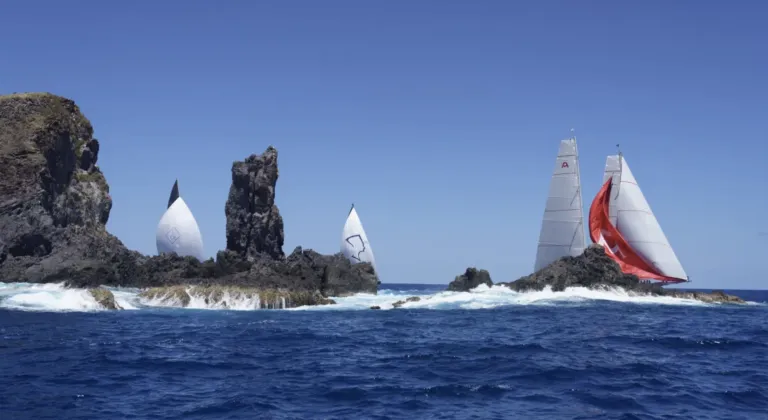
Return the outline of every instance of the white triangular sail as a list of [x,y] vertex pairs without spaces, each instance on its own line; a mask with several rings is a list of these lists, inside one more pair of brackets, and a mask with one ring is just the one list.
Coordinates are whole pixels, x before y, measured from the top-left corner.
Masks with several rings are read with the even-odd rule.
[[609,203],[609,219],[611,223],[639,256],[665,276],[677,278],[683,280],[687,279],[687,275],[644,196],[623,155],[607,156],[603,180],[603,184],[612,176],[611,195]]
[[204,259],[203,254],[203,244],[201,234],[195,219],[190,210],[182,198],[178,195],[178,183],[175,183],[169,200],[168,207],[166,211],[161,218],[156,231],[156,243],[158,254],[169,253],[175,253],[181,256],[192,256],[201,261]]
[[341,243],[341,252],[348,258],[351,263],[368,262],[373,266],[375,272],[378,276],[378,271],[376,265],[372,249],[359,217],[353,204],[343,229]]
[[583,253],[586,246],[585,240],[583,210],[581,190],[578,151],[575,138],[560,141],[559,151],[551,180],[539,238],[534,271],[538,271],[563,256],[577,256]]

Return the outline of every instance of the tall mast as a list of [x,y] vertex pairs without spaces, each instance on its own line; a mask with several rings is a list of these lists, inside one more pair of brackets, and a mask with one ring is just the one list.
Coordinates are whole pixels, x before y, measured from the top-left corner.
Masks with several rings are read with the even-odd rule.
[[574,149],[576,156],[575,155],[576,170],[576,174],[578,185],[578,191],[579,201],[581,204],[582,219],[582,224],[581,228],[583,233],[584,226],[583,219],[583,201],[581,185],[580,174],[580,168],[578,146],[576,140],[575,133],[575,129],[571,127],[570,131],[571,135],[571,139],[573,140],[574,144]]

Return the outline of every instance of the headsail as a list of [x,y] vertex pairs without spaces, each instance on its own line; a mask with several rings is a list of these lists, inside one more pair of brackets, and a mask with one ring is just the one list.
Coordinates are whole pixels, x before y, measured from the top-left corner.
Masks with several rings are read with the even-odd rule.
[[559,150],[552,177],[541,227],[534,270],[538,271],[563,256],[578,256],[583,252],[586,246],[585,241],[582,196],[581,190],[578,151],[575,138],[560,141]]
[[368,262],[373,266],[375,274],[378,275],[378,271],[376,265],[372,249],[359,217],[353,204],[343,228],[341,244],[341,252],[348,258],[351,263]]
[[664,282],[683,282],[687,280],[687,276],[645,198],[625,159],[620,154],[607,157],[603,185],[591,205],[589,220],[590,236],[593,242],[602,244],[609,255],[621,265],[624,272],[635,274],[642,278],[657,280]]
[[195,219],[190,210],[184,201],[179,195],[178,182],[177,180],[172,189],[169,199],[168,208],[161,218],[156,231],[156,243],[158,254],[169,253],[175,253],[181,256],[192,256],[201,261],[204,259],[203,254],[203,244],[201,234]]

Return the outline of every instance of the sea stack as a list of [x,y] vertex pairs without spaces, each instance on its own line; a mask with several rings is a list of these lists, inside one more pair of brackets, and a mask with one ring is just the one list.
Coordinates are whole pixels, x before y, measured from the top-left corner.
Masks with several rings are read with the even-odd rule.
[[[113,204],[106,179],[98,165],[98,157],[109,144],[93,139],[93,127],[72,100],[47,93],[29,93],[0,96],[0,282],[65,282],[70,287],[94,289],[102,285],[144,288],[147,296],[174,295],[181,304],[190,300],[180,295],[190,293],[216,304],[226,305],[225,296],[235,293],[245,296],[258,296],[261,309],[332,303],[328,296],[342,296],[360,292],[377,293],[378,282],[370,264],[352,265],[343,254],[325,255],[298,246],[287,258],[282,249],[284,241],[283,222],[275,203],[275,189],[277,178],[277,150],[270,145],[263,154],[233,162],[231,191],[225,205],[227,249],[218,252],[215,259],[202,260],[202,240],[193,240],[190,252],[164,248],[163,240],[158,241],[159,256],[147,256],[127,248],[119,239],[107,232],[106,225]],[[164,215],[172,215],[183,200],[175,183]]]

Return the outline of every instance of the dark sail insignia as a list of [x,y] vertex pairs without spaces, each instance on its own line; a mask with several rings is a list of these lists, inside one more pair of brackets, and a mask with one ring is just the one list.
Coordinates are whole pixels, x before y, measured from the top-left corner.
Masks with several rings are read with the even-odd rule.
[[167,208],[171,208],[170,207],[179,197],[178,180],[176,180],[173,186],[169,199]]
[[357,251],[357,255],[351,255],[350,257],[358,261],[363,262],[360,258],[360,254],[362,254],[366,249],[365,244],[360,234],[358,234],[347,237],[345,240],[350,245]]

